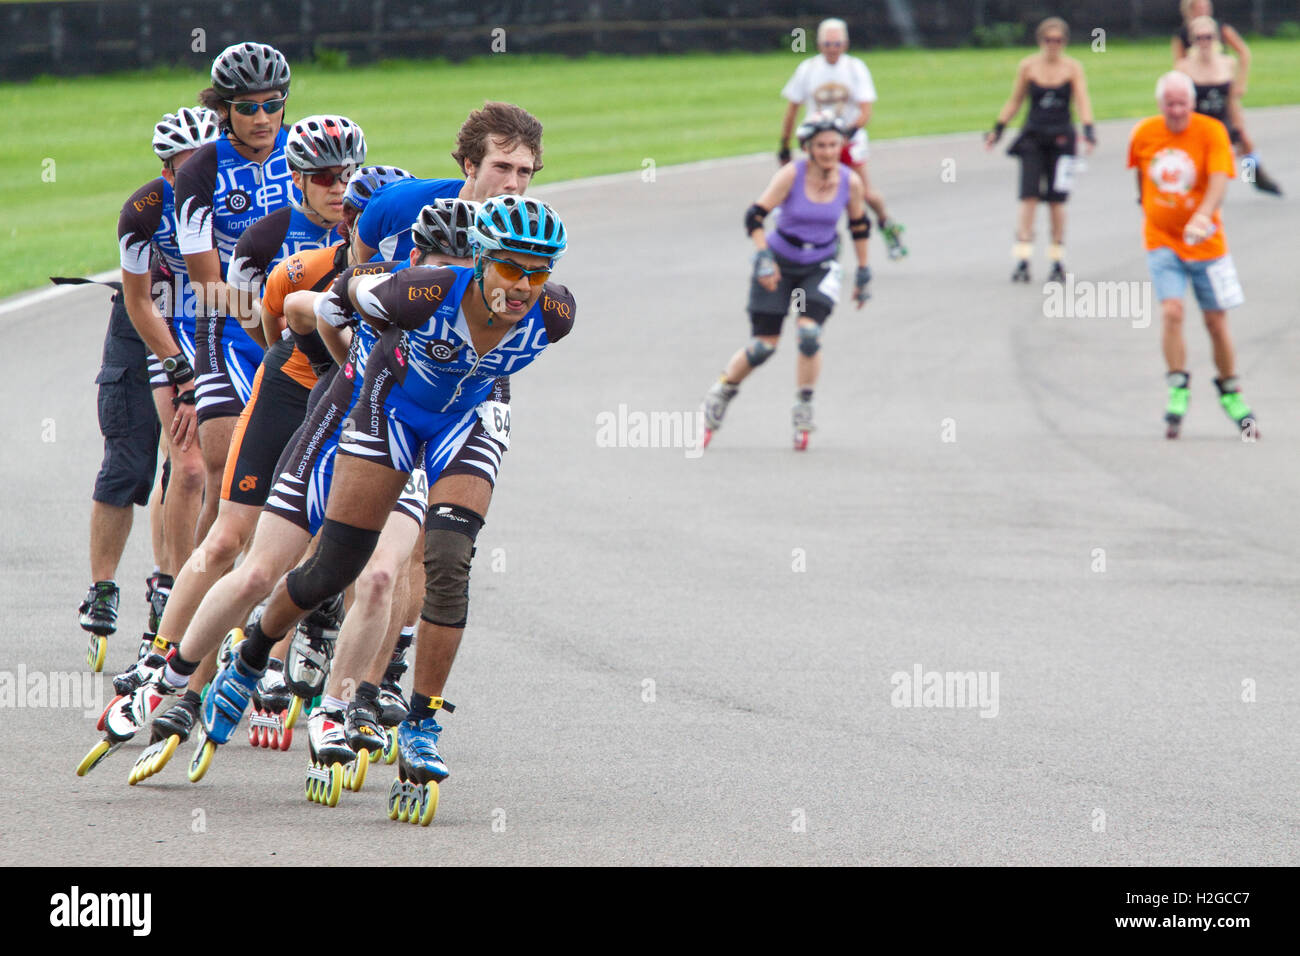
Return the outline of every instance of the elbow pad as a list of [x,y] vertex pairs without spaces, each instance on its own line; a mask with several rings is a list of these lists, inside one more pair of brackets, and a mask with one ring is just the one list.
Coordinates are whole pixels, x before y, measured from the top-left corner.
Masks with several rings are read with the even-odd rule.
[[745,217],[745,231],[747,236],[757,229],[762,229],[764,220],[769,211],[756,203],[752,205],[746,212]]

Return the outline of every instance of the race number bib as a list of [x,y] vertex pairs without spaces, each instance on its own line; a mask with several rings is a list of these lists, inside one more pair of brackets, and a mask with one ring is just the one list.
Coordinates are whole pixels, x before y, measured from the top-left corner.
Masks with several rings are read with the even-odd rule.
[[1053,187],[1053,191],[1062,194],[1067,194],[1072,190],[1077,169],[1075,156],[1063,155],[1058,157],[1055,168]]
[[506,403],[488,400],[477,406],[476,411],[488,435],[508,449],[510,432],[510,406]]
[[1206,268],[1206,275],[1209,280],[1219,308],[1224,309],[1235,307],[1244,303],[1244,296],[1231,255],[1225,255]]
[[428,487],[427,475],[423,467],[417,467],[410,474],[400,497],[423,501],[427,499]]
[[842,269],[838,260],[830,260],[826,265],[826,274],[817,287],[818,291],[834,304],[838,304],[841,286]]

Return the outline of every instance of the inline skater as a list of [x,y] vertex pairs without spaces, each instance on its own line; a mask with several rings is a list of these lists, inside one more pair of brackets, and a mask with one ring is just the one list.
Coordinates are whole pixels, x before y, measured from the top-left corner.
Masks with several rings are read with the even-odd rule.
[[[870,296],[867,251],[870,223],[865,211],[862,182],[840,160],[840,151],[847,132],[840,118],[824,113],[811,115],[798,130],[798,142],[809,155],[781,168],[745,216],[745,229],[756,249],[749,298],[751,341],[734,355],[704,400],[705,445],[721,424],[727,408],[743,380],[774,353],[793,292],[799,290],[797,386],[793,417],[795,449],[806,450],[809,431],[813,430],[812,397],[820,370],[821,329],[838,300],[840,283],[839,244],[836,225],[846,210],[858,265],[854,281],[854,299],[859,310]],[[763,219],[779,206],[781,210],[779,224],[771,233],[764,232]]]
[[1137,183],[1145,219],[1144,234],[1148,265],[1162,312],[1162,344],[1168,371],[1167,438],[1177,438],[1188,407],[1189,384],[1183,328],[1183,295],[1189,278],[1212,342],[1214,361],[1219,374],[1215,381],[1223,409],[1247,438],[1256,438],[1258,430],[1254,413],[1241,395],[1235,369],[1235,351],[1228,327],[1226,310],[1244,302],[1240,283],[1226,242],[1220,210],[1235,165],[1225,125],[1193,111],[1196,89],[1189,76],[1175,71],[1161,76],[1155,90],[1161,114],[1141,121],[1131,135],[1127,166],[1137,169]]
[[[80,610],[82,627],[91,633],[88,663],[94,671],[102,670],[107,636],[115,631],[119,593],[114,577],[133,519],[132,505],[147,503],[154,481],[162,420],[169,440],[176,425],[173,503],[184,494],[185,477],[198,464],[196,447],[190,450],[194,435],[192,415],[172,418],[172,402],[177,386],[166,374],[162,376],[162,387],[150,397],[150,367],[159,353],[170,358],[181,389],[194,389],[179,370],[190,366],[158,306],[167,307],[167,298],[155,303],[155,265],[183,273],[184,263],[175,244],[173,177],[193,151],[218,136],[216,116],[203,109],[183,108],[163,116],[153,131],[153,151],[163,165],[160,176],[142,186],[123,205],[118,224],[122,284],[114,299],[98,380],[100,425],[105,441],[105,454],[93,493],[90,546],[93,583]],[[174,534],[156,557],[159,566],[147,581],[151,617],[170,586],[170,575],[189,552],[177,552],[188,536]]]
[[248,42],[228,46],[213,62],[210,101],[219,100],[225,136],[197,152],[176,180],[178,244],[188,267],[191,294],[186,296],[185,308],[195,310],[198,386],[196,390],[199,440],[206,471],[204,503],[195,535],[196,542],[202,540],[215,519],[227,454],[236,420],[248,398],[263,349],[250,332],[228,318],[225,279],[237,240],[252,223],[296,201],[291,171],[284,152],[288,136],[282,122],[290,85],[290,70],[282,54],[268,45]]
[[869,150],[866,130],[877,96],[870,71],[862,60],[847,55],[848,41],[847,24],[841,19],[831,18],[820,22],[817,32],[819,55],[802,62],[782,91],[782,96],[789,101],[783,121],[778,159],[783,165],[790,160],[789,143],[800,104],[806,105],[805,120],[816,113],[833,112],[845,125],[848,137],[839,162],[853,168],[863,182],[865,200],[877,216],[880,230],[891,259],[903,258],[907,252],[900,239],[905,226],[890,219],[883,196],[872,187],[867,168]]
[[[342,116],[311,116],[294,124],[285,145],[295,187],[304,196],[302,204],[284,207],[250,226],[237,241],[231,260],[229,281],[233,314],[274,324],[285,289],[323,287],[346,263],[347,252],[338,229],[342,222],[346,184],[366,156],[365,138],[360,128]],[[311,363],[290,339],[276,334],[257,371],[248,400],[238,418],[228,450],[217,517],[197,549],[197,560],[185,562],[159,629],[159,647],[164,649],[182,638],[208,589],[226,573],[247,545],[275,477],[276,463],[305,417],[308,396],[317,381]],[[278,668],[264,690],[271,710],[278,712],[289,702],[282,675]],[[277,302],[268,303],[269,313],[262,315],[264,281],[283,262]],[[196,691],[215,673],[215,662],[193,677]],[[163,721],[159,734],[171,728]],[[191,714],[194,700],[186,700]]]
[[[204,710],[204,725],[220,734],[237,724],[274,644],[312,607],[356,578],[374,549],[381,530],[416,461],[414,452],[424,443],[424,467],[431,482],[426,537],[426,590],[411,709],[398,731],[399,778],[390,794],[390,815],[404,817],[410,803],[418,806],[420,823],[428,824],[436,807],[436,784],[448,774],[436,746],[440,730],[434,714],[445,702],[440,695],[465,623],[470,556],[483,517],[468,508],[440,501],[436,487],[444,466],[480,423],[504,445],[509,422],[490,400],[498,372],[518,372],[571,330],[575,303],[563,286],[542,286],[568,245],[563,225],[551,207],[532,199],[501,195],[485,202],[474,221],[474,268],[421,269],[350,278],[347,288],[348,303],[382,332],[368,359],[359,417],[368,430],[353,430],[339,447],[338,471],[327,507],[318,553],[278,583],[260,621],[254,622],[234,661],[215,680]],[[436,629],[454,634],[454,642],[440,641]]]
[[990,151],[1001,137],[1007,123],[1017,114],[1026,95],[1030,102],[1028,115],[1019,135],[1007,150],[1020,160],[1019,211],[1013,257],[1017,262],[1011,281],[1030,282],[1029,261],[1033,254],[1034,222],[1038,201],[1048,202],[1052,240],[1047,252],[1051,267],[1048,282],[1064,282],[1063,253],[1066,219],[1065,204],[1072,185],[1078,143],[1070,112],[1071,99],[1076,97],[1085,141],[1084,154],[1090,154],[1097,143],[1083,65],[1063,53],[1069,37],[1068,26],[1060,17],[1043,19],[1035,32],[1040,51],[1024,58],[1018,66],[1011,95],[999,113],[993,130],[985,135],[985,148]]
[[358,262],[377,258],[381,261],[407,261],[412,248],[411,227],[423,208],[442,198],[457,198],[477,202],[502,194],[524,194],[536,173],[541,170],[543,124],[525,110],[507,103],[486,102],[482,108],[471,112],[457,134],[456,149],[452,154],[466,179],[414,179],[385,186],[375,194],[357,224]]
[[[1246,127],[1242,101],[1247,89],[1252,56],[1249,48],[1239,32],[1231,24],[1221,23],[1216,31],[1218,35],[1212,40],[1198,40],[1192,21],[1199,17],[1213,17],[1213,4],[1208,0],[1180,0],[1180,12],[1183,22],[1171,41],[1174,69],[1192,76],[1197,86],[1197,111],[1214,116],[1225,123],[1238,156],[1248,162],[1252,183],[1258,191],[1281,196],[1280,186],[1262,169],[1253,140]],[[1210,44],[1214,53],[1227,58],[1221,49],[1220,40],[1237,55],[1230,88],[1224,89],[1217,78],[1199,79],[1198,73],[1222,73],[1208,66],[1189,68],[1187,61],[1202,53],[1197,43]],[[1226,103],[1220,100],[1220,95],[1228,98]]]

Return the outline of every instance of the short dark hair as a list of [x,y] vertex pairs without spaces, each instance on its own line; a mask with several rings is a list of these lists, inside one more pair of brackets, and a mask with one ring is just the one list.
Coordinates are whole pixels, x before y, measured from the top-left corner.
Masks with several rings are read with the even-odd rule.
[[533,172],[542,170],[542,143],[543,127],[540,121],[525,110],[512,104],[488,101],[481,109],[472,111],[460,129],[457,138],[457,148],[451,155],[464,174],[466,161],[479,167],[487,151],[489,137],[499,149],[511,149],[522,144],[532,151],[534,157]]

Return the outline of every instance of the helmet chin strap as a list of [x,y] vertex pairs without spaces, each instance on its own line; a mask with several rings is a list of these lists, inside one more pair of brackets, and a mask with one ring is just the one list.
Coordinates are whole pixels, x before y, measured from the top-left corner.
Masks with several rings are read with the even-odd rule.
[[491,307],[486,298],[483,277],[484,279],[485,267],[481,258],[481,254],[476,252],[474,268],[474,277],[478,287],[482,301],[489,314],[488,323],[489,327],[493,325],[493,318],[496,317],[496,313]]

